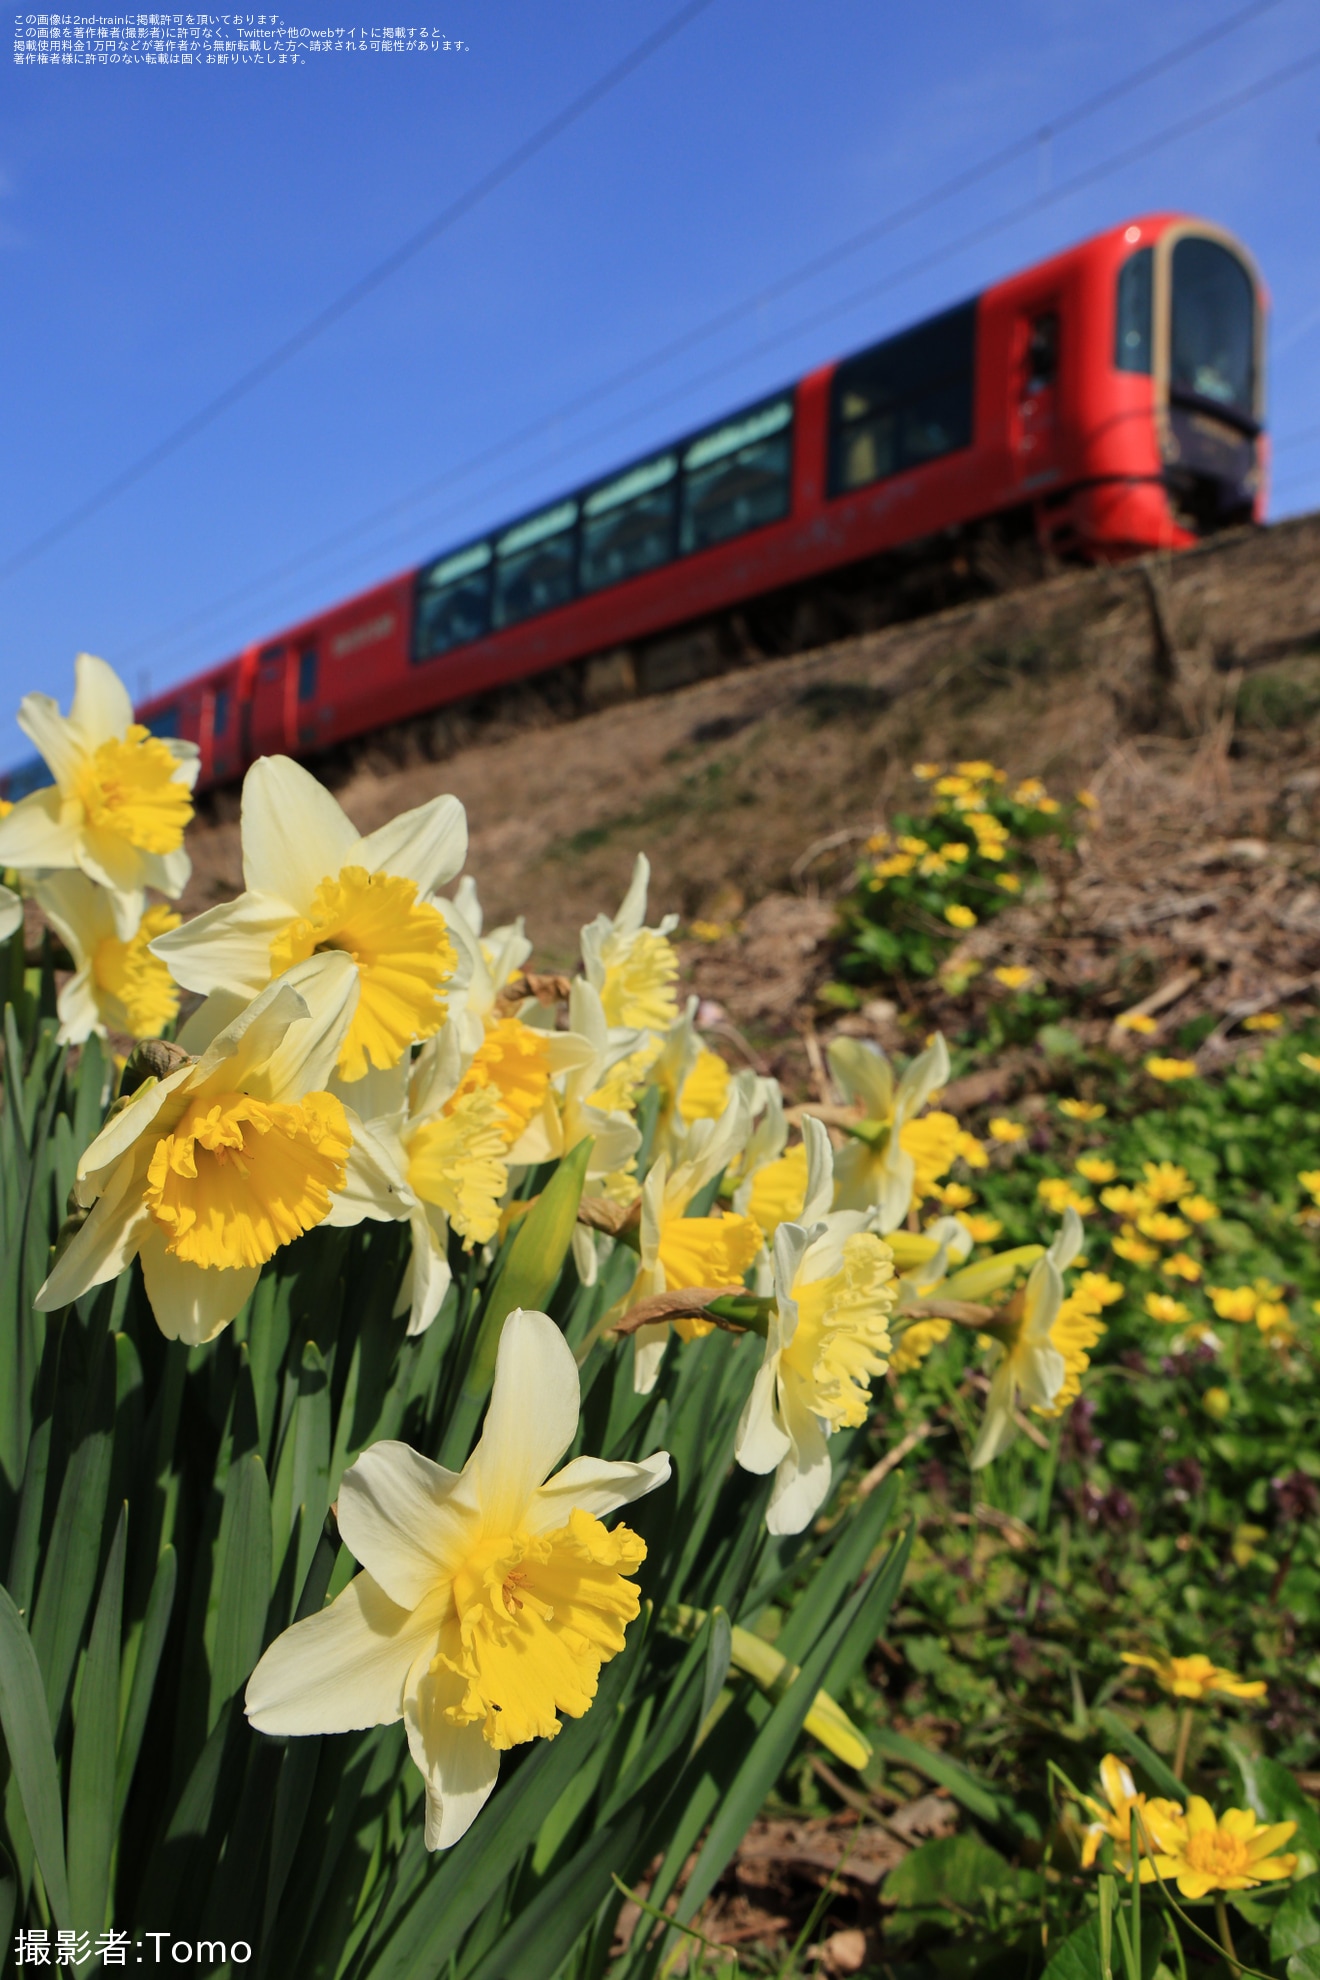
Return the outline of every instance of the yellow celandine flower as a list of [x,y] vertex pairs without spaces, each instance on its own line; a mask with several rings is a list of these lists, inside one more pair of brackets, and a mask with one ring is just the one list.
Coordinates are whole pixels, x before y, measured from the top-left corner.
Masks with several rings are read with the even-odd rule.
[[75,661],[75,693],[67,718],[49,696],[32,692],[21,703],[17,721],[45,759],[55,782],[12,805],[0,820],[0,868],[54,871],[80,869],[92,881],[109,890],[126,940],[141,914],[147,887],[175,899],[187,883],[192,864],[183,848],[184,831],[193,814],[192,791],[200,763],[195,743],[155,737],[135,721],[130,696],[114,671],[103,660],[81,653]]
[[1262,1335],[1276,1335],[1285,1343],[1293,1338],[1290,1313],[1287,1304],[1281,1300],[1262,1297],[1257,1305],[1254,1317],[1256,1326]]
[[[1077,1171],[1088,1182],[1095,1186],[1112,1182],[1117,1172],[1115,1164],[1103,1156],[1087,1154],[1079,1157],[1074,1165]],[[1102,1202],[1107,1202],[1107,1197],[1102,1197]]]
[[943,1185],[937,1185],[929,1192],[935,1200],[951,1211],[959,1211],[966,1208],[976,1201],[975,1192],[965,1185],[956,1182]]
[[721,1055],[703,1047],[681,1086],[678,1099],[678,1113],[688,1124],[698,1119],[719,1119],[727,1105],[733,1076]]
[[961,1220],[975,1244],[991,1244],[1002,1234],[1003,1226],[1001,1221],[991,1216],[978,1214],[963,1215]]
[[1037,806],[1046,795],[1046,788],[1039,779],[1033,777],[1024,779],[1019,783],[1013,793],[1014,801],[1019,804]]
[[1132,1217],[1148,1214],[1154,1207],[1152,1200],[1144,1189],[1131,1187],[1125,1184],[1117,1184],[1102,1190],[1100,1199],[1104,1207],[1121,1216]]
[[1005,774],[990,762],[983,760],[958,762],[955,767],[959,775],[978,783],[1005,781]]
[[705,919],[697,919],[688,924],[688,934],[692,938],[708,944],[714,943],[722,939],[729,931],[729,925]]
[[1190,1227],[1183,1218],[1159,1210],[1151,1210],[1140,1214],[1137,1219],[1137,1229],[1146,1237],[1162,1244],[1178,1243],[1190,1234]]
[[1214,1386],[1206,1390],[1201,1400],[1203,1409],[1216,1421],[1224,1421],[1231,1412],[1232,1400],[1229,1391],[1221,1386]]
[[1037,808],[1044,815],[1056,815],[1060,809],[1058,801],[1048,796],[1039,800]]
[[1154,1055],[1143,1060],[1144,1069],[1151,1077],[1164,1084],[1180,1082],[1197,1077],[1199,1072],[1193,1059]]
[[1210,1286],[1206,1289],[1218,1319],[1248,1325],[1254,1318],[1258,1301],[1256,1291],[1250,1286],[1232,1287]]
[[955,929],[967,930],[977,925],[977,916],[971,908],[961,903],[952,903],[943,909],[944,919]]
[[1119,1256],[1131,1263],[1142,1265],[1150,1264],[1159,1257],[1158,1249],[1137,1235],[1136,1227],[1129,1222],[1121,1226],[1120,1235],[1111,1241],[1111,1248]]
[[916,862],[915,856],[910,853],[899,852],[890,856],[875,866],[875,877],[880,880],[905,876],[912,871]]
[[362,837],[329,792],[291,758],[259,758],[244,779],[241,821],[245,892],[157,939],[152,948],[186,989],[249,998],[296,965],[347,954],[353,964],[357,999],[348,1013],[336,1071],[347,1082],[394,1067],[413,1043],[434,1036],[447,1016],[446,988],[458,959],[443,913],[428,897],[459,870],[466,856],[467,832],[464,810],[454,797],[439,797]]
[[1306,1052],[1298,1053],[1298,1062],[1305,1069],[1313,1073],[1320,1073],[1320,1057]]
[[1148,1013],[1132,1010],[1120,1014],[1114,1021],[1115,1029],[1140,1035],[1149,1035],[1158,1030],[1158,1021]]
[[1179,1199],[1178,1208],[1182,1214],[1196,1224],[1202,1224],[1217,1218],[1219,1214],[1219,1206],[1204,1195],[1196,1194]]
[[111,1031],[138,1038],[159,1036],[177,1017],[180,998],[167,967],[149,951],[151,940],[180,924],[179,914],[159,903],[145,909],[137,920],[131,904],[117,900],[78,870],[50,874],[33,889],[38,905],[69,951],[75,968],[57,995],[60,1043],[81,1043],[94,1033],[103,1037]]
[[917,778],[923,781],[932,781],[941,775],[941,766],[936,763],[923,762],[912,765],[912,774]]
[[1285,1020],[1281,1012],[1267,1011],[1249,1016],[1243,1020],[1243,1029],[1252,1032],[1271,1032],[1282,1028]]
[[766,1163],[757,1170],[752,1180],[747,1208],[768,1243],[781,1223],[800,1221],[808,1184],[808,1158],[805,1144],[799,1144],[778,1158]]
[[1215,1666],[1203,1652],[1181,1657],[1158,1653],[1128,1653],[1122,1653],[1121,1662],[1132,1667],[1151,1670],[1162,1690],[1172,1697],[1198,1702],[1215,1693],[1243,1699],[1256,1699],[1266,1696],[1268,1687],[1264,1681],[1242,1679],[1226,1668]]
[[1013,1146],[1026,1138],[1028,1131],[1024,1125],[1007,1117],[992,1117],[988,1127],[988,1133],[993,1140],[1004,1145]]
[[776,1301],[769,1318],[764,1358],[739,1426],[735,1448],[737,1462],[752,1473],[776,1472],[766,1519],[772,1534],[802,1532],[827,1497],[833,1477],[827,1439],[837,1430],[865,1424],[870,1409],[869,1383],[887,1370],[890,1345],[888,1322],[898,1295],[891,1247],[864,1228],[861,1214],[845,1212],[828,1215],[814,1233],[798,1224],[780,1225],[773,1246]]
[[965,864],[971,855],[971,848],[961,841],[953,841],[942,847],[942,855],[945,861],[958,865]]
[[924,877],[940,877],[946,872],[949,863],[941,851],[929,851],[918,863],[918,873]]
[[1240,1569],[1245,1569],[1258,1554],[1261,1542],[1268,1538],[1267,1528],[1244,1522],[1235,1527],[1232,1538],[1230,1551],[1235,1565]]
[[1320,1205],[1320,1170],[1299,1172],[1298,1180],[1311,1196],[1316,1203]]
[[1163,1821],[1162,1833],[1171,1833],[1181,1820],[1182,1810],[1173,1800],[1149,1798],[1137,1790],[1130,1770],[1111,1753],[1104,1756],[1099,1769],[1104,1802],[1089,1796],[1083,1797],[1084,1806],[1093,1818],[1084,1832],[1080,1867],[1091,1869],[1106,1837],[1114,1842],[1117,1862],[1130,1875],[1133,1817],[1136,1813],[1139,1854],[1150,1849],[1150,1819],[1157,1810]]
[[1037,1185],[1037,1196],[1056,1215],[1070,1208],[1080,1216],[1090,1213],[1096,1207],[1093,1199],[1078,1191],[1067,1178],[1051,1177],[1041,1179]]
[[640,1610],[633,1575],[645,1556],[644,1543],[625,1526],[606,1529],[603,1518],[668,1481],[671,1464],[663,1451],[638,1463],[610,1463],[584,1456],[553,1472],[577,1432],[581,1393],[573,1356],[557,1326],[544,1314],[517,1310],[505,1321],[482,1439],[459,1476],[400,1442],[370,1446],[342,1477],[336,1507],[340,1535],[363,1568],[331,1605],[285,1630],[265,1652],[246,1686],[246,1714],[256,1730],[280,1736],[334,1733],[405,1721],[410,1749],[426,1783],[426,1847],[449,1848],[468,1830],[495,1786],[502,1750],[561,1730],[562,1716],[579,1717],[592,1705],[601,1665],[624,1648],[626,1628]]
[[901,1332],[891,1350],[889,1364],[892,1371],[900,1375],[910,1372],[920,1366],[933,1350],[947,1340],[952,1330],[952,1322],[944,1318],[913,1322]]
[[1086,788],[1081,788],[1075,794],[1076,802],[1089,811],[1096,811],[1099,807],[1099,801],[1093,792]]
[[627,893],[615,916],[599,916],[581,931],[583,966],[588,981],[600,996],[609,1026],[661,1032],[673,1024],[679,1014],[675,987],[680,961],[668,937],[678,918],[668,914],[655,929],[644,926],[650,877],[649,861],[639,853]]
[[1165,1276],[1181,1278],[1189,1283],[1197,1283],[1204,1274],[1200,1263],[1185,1253],[1179,1252],[1168,1257],[1162,1262],[1161,1271]]
[[982,1468],[1010,1444],[1015,1434],[1018,1396],[1035,1411],[1051,1412],[1068,1378],[1068,1360],[1052,1336],[1064,1299],[1063,1274],[1080,1253],[1083,1229],[1074,1209],[1064,1211],[1062,1227],[1048,1250],[1033,1265],[1024,1288],[1012,1297],[997,1319],[989,1344],[994,1361],[983,1424],[969,1464],[973,1470]]
[[1067,1098],[1059,1101],[1059,1111],[1068,1118],[1083,1123],[1090,1123],[1105,1117],[1108,1108],[1102,1103]]
[[970,780],[963,776],[954,774],[949,774],[940,778],[935,785],[937,796],[953,798],[970,794],[973,788]]
[[210,1339],[234,1318],[255,1286],[262,1266],[278,1249],[323,1221],[345,1179],[351,1136],[343,1105],[326,1087],[355,984],[349,959],[337,958],[330,969],[304,969],[270,988],[216,1034],[200,1058],[140,1087],[109,1119],[79,1160],[73,1196],[89,1214],[57,1256],[35,1302],[43,1312],[61,1308],[140,1258],[148,1297],[162,1333],[195,1345]]
[[1036,974],[1035,970],[1025,965],[1006,965],[996,967],[992,973],[995,980],[1010,990],[1015,991],[1024,989],[1034,981]]
[[882,850],[889,842],[889,833],[884,830],[879,830],[871,835],[864,843],[863,849],[866,853],[873,854]]
[[1182,1822],[1173,1823],[1152,1808],[1149,1823],[1154,1848],[1152,1858],[1141,1862],[1140,1881],[1153,1882],[1156,1876],[1176,1883],[1183,1898],[1196,1900],[1215,1892],[1248,1890],[1263,1882],[1287,1880],[1295,1873],[1298,1859],[1295,1853],[1280,1853],[1297,1829],[1293,1821],[1262,1825],[1254,1811],[1230,1808],[1217,1818],[1208,1801],[1197,1795],[1190,1796]]
[[1148,1291],[1145,1296],[1146,1313],[1153,1319],[1168,1324],[1181,1324],[1191,1319],[1190,1309],[1183,1303],[1169,1295]]
[[1166,1160],[1158,1163],[1143,1163],[1143,1191],[1153,1206],[1179,1201],[1188,1191],[1191,1185],[1191,1178],[1181,1166]]

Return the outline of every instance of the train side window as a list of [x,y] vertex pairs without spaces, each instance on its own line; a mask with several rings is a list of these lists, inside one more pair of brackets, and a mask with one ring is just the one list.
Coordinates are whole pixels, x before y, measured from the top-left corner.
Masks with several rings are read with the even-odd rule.
[[230,707],[230,690],[224,686],[215,691],[213,704],[212,731],[213,737],[217,738],[224,735],[228,726]]
[[789,511],[791,491],[793,399],[787,395],[713,428],[689,444],[684,453],[680,548],[684,554],[707,548],[783,518]]
[[1152,369],[1152,309],[1153,249],[1146,247],[1137,250],[1124,261],[1118,273],[1114,364],[1121,371],[1149,375]]
[[514,526],[497,539],[494,612],[494,625],[505,627],[569,601],[574,595],[575,585],[577,500],[568,499]]
[[314,646],[301,651],[299,657],[298,684],[298,699],[301,704],[314,700],[317,691],[318,661],[317,651]]
[[1036,317],[1031,323],[1027,349],[1027,373],[1026,384],[1028,392],[1040,392],[1054,385],[1057,379],[1059,348],[1059,318],[1057,312],[1050,311]]
[[580,586],[586,593],[643,573],[669,560],[673,554],[673,524],[678,472],[677,455],[671,452],[639,464],[593,490],[583,500],[580,542]]
[[422,572],[418,585],[413,658],[419,662],[434,658],[455,647],[484,636],[490,630],[490,602],[492,551],[489,542],[480,542],[444,557]]
[[838,365],[832,388],[831,492],[839,495],[971,445],[973,430],[976,301],[949,310]]
[[179,734],[179,725],[180,709],[178,704],[173,704],[148,716],[145,725],[153,736],[164,739],[176,738]]

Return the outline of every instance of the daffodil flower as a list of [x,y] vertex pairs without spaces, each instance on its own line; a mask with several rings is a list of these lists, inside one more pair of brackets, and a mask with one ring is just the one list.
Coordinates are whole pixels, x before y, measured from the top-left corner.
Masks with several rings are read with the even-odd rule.
[[199,770],[198,748],[189,741],[157,738],[135,722],[131,700],[117,674],[102,660],[80,653],[75,662],[75,693],[67,718],[49,695],[33,693],[23,697],[17,720],[49,766],[54,783],[23,798],[0,821],[0,867],[27,872],[78,869],[109,891],[124,935],[140,916],[145,888],[176,898],[188,880],[192,865],[183,847],[184,830],[193,813],[191,793]]
[[426,1846],[447,1849],[466,1832],[495,1787],[502,1750],[561,1730],[561,1714],[578,1718],[591,1706],[601,1665],[624,1647],[626,1625],[638,1614],[639,1596],[630,1576],[645,1557],[644,1543],[624,1525],[607,1531],[603,1518],[667,1481],[671,1468],[665,1452],[636,1463],[611,1463],[583,1456],[550,1475],[575,1436],[581,1404],[574,1355],[546,1315],[517,1310],[505,1321],[482,1439],[461,1474],[448,1471],[398,1441],[369,1447],[342,1478],[336,1506],[340,1533],[363,1569],[330,1606],[287,1629],[264,1653],[246,1687],[246,1713],[257,1730],[278,1735],[331,1734],[404,1720],[412,1755],[426,1784]]
[[268,989],[214,1037],[205,1053],[162,1078],[148,1081],[112,1115],[79,1160],[73,1196],[88,1214],[57,1257],[35,1303],[43,1312],[63,1307],[140,1259],[148,1298],[162,1333],[193,1345],[209,1340],[234,1318],[256,1285],[262,1266],[277,1249],[326,1219],[333,1191],[342,1186],[351,1139],[344,1108],[327,1088],[355,983],[351,960],[341,956],[326,968],[304,967]]
[[833,1473],[827,1440],[837,1430],[867,1421],[870,1381],[886,1369],[890,1342],[887,1322],[898,1298],[892,1250],[868,1228],[865,1212],[826,1213],[832,1186],[831,1150],[824,1129],[813,1118],[804,1122],[810,1176],[802,1223],[782,1223],[774,1234],[775,1302],[768,1317],[765,1353],[737,1431],[736,1461],[752,1473],[776,1472],[766,1519],[772,1534],[802,1532],[828,1495]]
[[876,1210],[881,1233],[893,1232],[903,1221],[911,1204],[916,1173],[915,1157],[902,1145],[902,1130],[949,1079],[949,1058],[943,1037],[937,1034],[931,1044],[911,1062],[896,1086],[891,1065],[882,1051],[868,1042],[845,1037],[832,1040],[827,1052],[832,1075],[848,1100],[860,1108],[862,1118],[848,1128],[849,1142],[835,1155],[836,1209]]
[[997,1363],[992,1374],[983,1424],[970,1461],[972,1469],[983,1468],[1006,1447],[1016,1433],[1015,1412],[1019,1396],[1028,1406],[1050,1412],[1062,1391],[1068,1371],[1065,1356],[1053,1342],[1052,1333],[1064,1296],[1063,1274],[1082,1247],[1082,1225],[1075,1211],[1069,1207],[1064,1213],[1061,1230],[1045,1254],[1034,1263],[1024,1289],[1009,1303],[998,1333],[992,1335],[992,1351]]
[[446,1018],[445,986],[458,964],[443,913],[429,898],[464,863],[467,841],[466,818],[458,799],[443,796],[397,817],[363,838],[328,791],[300,765],[279,756],[260,759],[247,773],[242,792],[241,834],[246,891],[234,901],[216,906],[152,943],[179,983],[192,990],[247,1000],[297,963],[342,953],[352,957],[358,1000],[341,1046],[337,1072],[346,1081],[395,1066],[414,1042],[434,1036]]
[[[761,1246],[760,1232],[751,1219],[737,1214],[688,1216],[690,1202],[726,1168],[745,1142],[748,1130],[745,1096],[738,1090],[719,1121],[697,1121],[688,1133],[685,1159],[671,1169],[667,1156],[659,1157],[648,1172],[641,1194],[639,1244],[640,1264],[631,1289],[619,1306],[620,1313],[651,1295],[688,1288],[739,1285]],[[668,1322],[640,1327],[634,1337],[634,1386],[637,1393],[648,1393],[654,1386],[670,1331]],[[712,1322],[693,1319],[673,1323],[681,1338],[690,1339],[712,1331]]]
[[435,904],[443,914],[459,956],[459,966],[447,991],[450,1019],[459,1025],[465,1051],[474,1052],[480,1047],[487,1027],[498,1019],[497,1001],[506,984],[520,971],[532,953],[532,944],[525,934],[523,917],[484,934],[484,915],[473,878],[465,874],[450,901],[440,897]]
[[6,941],[22,927],[24,915],[22,897],[6,886],[0,883],[0,942]]
[[117,916],[115,897],[77,870],[50,874],[32,889],[43,914],[69,950],[75,970],[58,992],[59,1043],[81,1043],[94,1033],[103,1037],[111,1030],[134,1038],[159,1037],[178,1014],[179,995],[166,965],[149,951],[152,939],[180,925],[180,915],[160,904],[145,908],[130,926],[122,903]]
[[649,861],[639,853],[627,893],[615,916],[601,915],[581,930],[581,948],[585,977],[601,997],[608,1024],[640,1030],[665,1031],[679,1016],[674,986],[678,973],[678,956],[667,938],[679,919],[673,914],[665,916],[656,929],[644,926],[650,875]]

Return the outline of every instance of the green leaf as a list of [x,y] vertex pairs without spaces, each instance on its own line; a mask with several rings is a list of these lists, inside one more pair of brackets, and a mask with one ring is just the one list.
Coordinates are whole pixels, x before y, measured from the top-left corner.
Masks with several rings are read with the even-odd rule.
[[18,1878],[13,1862],[4,1848],[0,1845],[0,1947],[8,1948],[11,1943],[11,1935],[19,1898]]
[[706,1652],[701,1705],[698,1721],[698,1738],[703,1733],[728,1676],[732,1654],[732,1628],[728,1614],[723,1608],[717,1606],[710,1611],[708,1619],[709,1632]]
[[1290,1956],[1287,1967],[1287,1980],[1320,1980],[1320,1947],[1308,1946]]
[[[1063,1941],[1051,1958],[1041,1980],[1108,1980],[1101,1958],[1100,1920],[1094,1917]],[[1161,1959],[1163,1934],[1152,1914],[1148,1912],[1143,1915],[1141,1958],[1142,1980],[1153,1980]],[[1114,1980],[1123,1980],[1123,1955],[1116,1933],[1111,1953],[1111,1971]]]
[[72,1925],[64,1846],[60,1786],[45,1689],[32,1640],[7,1591],[0,1585],[0,1722],[37,1859],[56,1920],[66,1928]]
[[971,1831],[926,1842],[909,1853],[885,1878],[882,1895],[886,1903],[908,1910],[955,1908],[978,1915],[982,1909],[982,1891],[1001,1888],[1013,1881],[1014,1872],[1003,1856]]
[[908,1736],[882,1727],[868,1730],[868,1737],[875,1753],[883,1758],[916,1771],[943,1788],[978,1820],[994,1824],[1012,1816],[1012,1802],[989,1783],[951,1756],[925,1746]]
[[210,1638],[210,1686],[207,1728],[214,1728],[225,1702],[246,1682],[260,1655],[271,1589],[271,1510],[265,1468],[255,1451],[239,1461],[230,1469],[216,1550],[212,1599],[207,1621]]
[[1097,1725],[1108,1735],[1116,1752],[1127,1755],[1135,1761],[1161,1795],[1165,1795],[1185,1804],[1190,1790],[1174,1774],[1167,1764],[1127,1723],[1118,1713],[1107,1707],[1097,1707],[1091,1715]]
[[106,1923],[116,1810],[116,1755],[118,1724],[121,1621],[127,1530],[127,1506],[121,1509],[104,1575],[79,1687],[69,1779],[67,1866],[71,1908],[76,1928],[96,1935]]
[[1270,1955],[1275,1961],[1312,1946],[1320,1946],[1320,1874],[1312,1874],[1299,1881],[1288,1890],[1273,1921],[1270,1937]]
[[506,1317],[517,1308],[544,1310],[558,1280],[572,1238],[593,1143],[588,1136],[560,1161],[545,1190],[519,1223],[493,1286],[486,1296],[480,1330],[442,1445],[440,1462],[456,1470],[465,1462],[475,1429],[492,1384],[500,1336]]
[[306,1508],[298,1537],[298,1555],[292,1579],[296,1601],[319,1538],[329,1502],[331,1419],[330,1387],[325,1362],[316,1343],[308,1341],[303,1347],[298,1375],[298,1395],[283,1437],[272,1493],[272,1517],[274,1541],[273,1577],[277,1579],[295,1527],[299,1508]]
[[1290,1770],[1278,1762],[1250,1752],[1225,1737],[1220,1743],[1240,1784],[1239,1793],[1261,1821],[1272,1823],[1291,1820],[1297,1824],[1297,1841],[1320,1855],[1320,1815],[1299,1787]]
[[119,1743],[116,1773],[116,1820],[122,1818],[148,1719],[154,1688],[171,1616],[177,1580],[177,1557],[173,1546],[167,1545],[160,1556],[153,1579],[138,1643],[127,1707]]
[[59,1724],[95,1590],[112,1456],[116,1378],[115,1355],[107,1337],[103,1337],[84,1422],[65,1472],[50,1536],[44,1550],[44,1567],[32,1619],[32,1641],[44,1673],[52,1724]]

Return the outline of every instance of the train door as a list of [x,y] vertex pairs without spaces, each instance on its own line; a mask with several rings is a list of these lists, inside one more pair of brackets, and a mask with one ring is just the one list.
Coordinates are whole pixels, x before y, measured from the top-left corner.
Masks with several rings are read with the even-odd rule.
[[1061,463],[1059,405],[1060,312],[1056,304],[1037,304],[1023,313],[1018,325],[1013,373],[1013,430],[1018,482],[1025,492],[1048,486],[1057,479]]
[[272,753],[283,753],[287,746],[287,679],[290,662],[288,648],[283,642],[263,648],[258,656],[247,715],[246,754],[249,760]]

